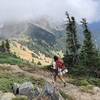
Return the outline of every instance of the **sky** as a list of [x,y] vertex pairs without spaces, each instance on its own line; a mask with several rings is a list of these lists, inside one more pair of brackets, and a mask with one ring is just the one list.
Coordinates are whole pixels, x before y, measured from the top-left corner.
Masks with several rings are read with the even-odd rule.
[[68,11],[71,16],[75,16],[77,21],[79,22],[81,19],[82,18],[87,18],[88,22],[91,23],[100,21],[100,0],[0,0],[0,22],[10,21],[15,20],[21,20],[36,19],[43,16],[48,16],[53,19],[57,21],[64,21],[66,17],[65,14],[66,11]]

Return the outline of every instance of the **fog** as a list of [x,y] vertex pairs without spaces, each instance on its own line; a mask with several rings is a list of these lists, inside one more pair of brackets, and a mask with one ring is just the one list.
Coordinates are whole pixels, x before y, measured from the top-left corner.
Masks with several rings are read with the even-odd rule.
[[11,21],[16,21],[20,20],[19,21],[32,19],[33,20],[38,18],[42,16],[48,16],[53,19],[57,21],[64,21],[65,19],[65,11],[68,11],[71,15],[75,16],[78,22],[84,17],[87,18],[90,23],[98,21],[100,21],[100,9],[99,4],[100,6],[100,1],[98,0],[0,0],[0,22]]

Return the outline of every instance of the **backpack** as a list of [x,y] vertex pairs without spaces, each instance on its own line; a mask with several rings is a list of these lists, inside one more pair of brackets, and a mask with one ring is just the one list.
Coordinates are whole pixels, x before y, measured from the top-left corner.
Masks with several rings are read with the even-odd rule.
[[63,60],[59,58],[56,62],[57,69],[58,68],[59,68],[63,69],[65,66]]

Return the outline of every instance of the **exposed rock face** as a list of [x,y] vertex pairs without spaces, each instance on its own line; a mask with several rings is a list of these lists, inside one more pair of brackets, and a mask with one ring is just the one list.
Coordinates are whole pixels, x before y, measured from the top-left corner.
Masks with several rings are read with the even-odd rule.
[[45,54],[42,53],[38,51],[38,54],[37,54],[33,51],[32,51],[27,47],[23,45],[22,45],[16,41],[11,40],[10,43],[10,52],[14,54],[18,57],[19,57],[24,60],[25,60],[30,62],[35,61],[33,62],[37,64],[39,61],[42,65],[46,65],[50,64],[52,59],[50,57],[46,57]]

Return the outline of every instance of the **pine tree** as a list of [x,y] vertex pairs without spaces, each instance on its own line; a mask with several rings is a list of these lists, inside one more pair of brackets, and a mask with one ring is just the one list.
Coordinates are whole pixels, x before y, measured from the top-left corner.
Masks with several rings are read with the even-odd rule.
[[66,11],[66,14],[68,21],[66,25],[67,26],[66,29],[66,33],[67,37],[66,44],[67,45],[66,48],[66,52],[65,59],[64,57],[65,62],[69,63],[69,66],[74,66],[74,65],[79,63],[79,47],[80,47],[77,37],[77,31],[76,22],[74,17],[70,17],[68,13]]
[[98,56],[98,51],[96,49],[94,44],[92,40],[92,35],[89,29],[87,24],[88,24],[86,20],[87,19],[82,19],[81,23],[82,22],[84,37],[83,46],[82,46],[80,55],[81,63],[81,64],[89,69],[93,70],[97,68],[96,67],[98,66],[99,59],[98,58],[99,54]]
[[6,45],[5,43],[6,47],[6,50],[9,54],[10,52],[10,46],[8,38],[6,41]]
[[6,50],[5,42],[3,40],[1,46],[1,51],[3,52],[7,51]]

